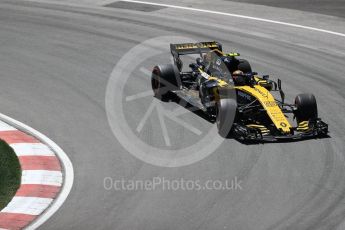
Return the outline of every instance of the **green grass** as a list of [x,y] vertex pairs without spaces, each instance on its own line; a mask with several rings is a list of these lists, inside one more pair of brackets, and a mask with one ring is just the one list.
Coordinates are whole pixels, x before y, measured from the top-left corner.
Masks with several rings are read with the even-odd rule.
[[20,185],[21,175],[21,170],[19,161],[15,153],[11,147],[4,141],[0,140],[0,210],[3,209],[12,198],[15,194]]

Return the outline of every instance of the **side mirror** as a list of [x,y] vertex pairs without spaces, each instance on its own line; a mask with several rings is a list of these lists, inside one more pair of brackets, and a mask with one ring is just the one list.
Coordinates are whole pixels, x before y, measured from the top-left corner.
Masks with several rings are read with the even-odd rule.
[[282,80],[278,79],[278,88],[281,92],[281,81]]
[[281,86],[281,81],[282,80],[278,79],[278,87],[280,94],[282,102],[282,104],[284,104],[285,98],[285,94],[282,89]]

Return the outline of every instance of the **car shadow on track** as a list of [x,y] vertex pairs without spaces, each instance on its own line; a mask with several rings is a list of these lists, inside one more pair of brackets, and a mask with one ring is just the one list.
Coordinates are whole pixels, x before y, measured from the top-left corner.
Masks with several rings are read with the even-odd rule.
[[248,145],[270,144],[285,143],[289,143],[304,142],[310,140],[325,139],[332,138],[330,137],[332,136],[328,135],[317,137],[308,137],[301,139],[284,139],[271,141],[257,140],[259,141],[246,140],[242,140],[235,137],[232,137],[231,134],[226,138],[233,139],[234,139],[241,143],[241,144]]

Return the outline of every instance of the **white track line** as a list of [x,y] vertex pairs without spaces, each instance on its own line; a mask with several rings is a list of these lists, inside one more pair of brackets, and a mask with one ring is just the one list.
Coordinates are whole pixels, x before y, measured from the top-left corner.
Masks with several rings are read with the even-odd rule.
[[220,15],[239,18],[270,23],[281,25],[298,28],[314,31],[330,34],[338,36],[345,37],[345,33],[336,32],[328,30],[307,26],[279,21],[261,18],[242,15],[229,13],[210,10],[201,9],[197,8],[187,7],[174,5],[158,3],[142,1],[132,0],[122,0],[120,1],[149,5],[159,6],[177,9],[186,10],[190,11],[206,13]]
[[59,158],[61,162],[62,166],[64,170],[64,181],[63,186],[57,198],[55,198],[52,204],[49,208],[32,223],[25,229],[33,230],[37,228],[50,218],[62,205],[67,198],[71,190],[73,183],[74,177],[74,173],[73,166],[70,160],[66,154],[57,144],[47,137],[41,133],[30,127],[16,120],[5,115],[0,113],[0,120],[1,120],[35,137],[43,143],[49,146],[56,154]]

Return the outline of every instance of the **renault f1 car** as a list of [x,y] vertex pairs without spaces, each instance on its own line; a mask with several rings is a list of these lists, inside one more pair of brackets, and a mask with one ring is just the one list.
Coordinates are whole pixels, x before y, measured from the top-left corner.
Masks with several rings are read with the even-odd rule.
[[[276,81],[270,80],[268,75],[260,76],[253,71],[247,60],[238,58],[239,53],[224,53],[220,42],[210,42],[175,44],[171,44],[170,49],[175,64],[158,65],[153,68],[151,82],[155,97],[165,101],[177,96],[196,108],[205,112],[217,125],[219,134],[224,137],[231,135],[241,140],[270,141],[285,139],[299,139],[326,136],[328,132],[328,125],[319,118],[315,96],[311,94],[303,94],[297,95],[293,104],[285,103],[285,95],[281,86],[281,80]],[[195,55],[199,56],[189,66],[188,71],[183,71],[183,63],[181,59],[182,55]],[[288,119],[291,115],[296,125],[292,125]],[[280,94],[280,99],[276,99],[273,94]]]

